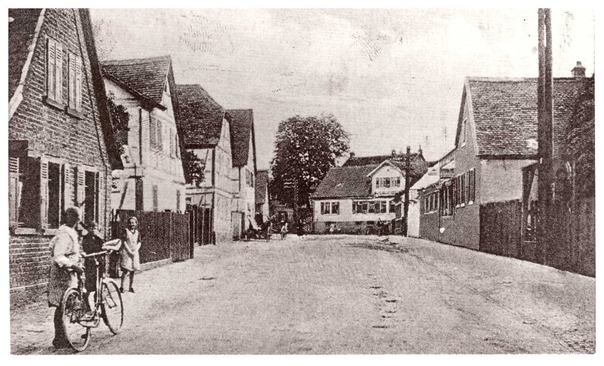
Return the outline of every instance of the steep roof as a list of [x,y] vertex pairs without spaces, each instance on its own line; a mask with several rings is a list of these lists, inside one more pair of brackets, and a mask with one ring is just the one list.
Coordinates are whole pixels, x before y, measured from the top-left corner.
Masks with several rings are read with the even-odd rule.
[[[9,16],[12,20],[9,24],[9,100],[18,96],[23,92],[18,90],[22,79],[29,71],[28,57],[33,53],[36,43],[40,41],[36,35],[38,24],[42,25],[47,9],[9,9]],[[113,169],[123,169],[120,154],[115,144],[115,140],[111,118],[108,108],[105,89],[97,54],[90,16],[89,9],[77,9],[81,22],[84,41],[90,64],[92,79],[92,87],[98,108],[101,129],[103,133],[103,138],[109,159],[109,163]],[[16,110],[19,100],[10,108]]]
[[143,101],[148,103],[153,107],[157,107],[161,109],[167,108],[161,104],[166,81],[170,72],[171,62],[170,56],[161,56],[157,57],[134,59],[103,61],[102,63],[103,75],[113,81],[127,90]]
[[369,164],[367,165],[359,165],[336,167],[330,169],[313,194],[311,198],[335,198],[358,197],[365,197],[370,195],[371,183],[371,179],[366,176],[379,165],[377,164]]
[[[231,117],[231,149],[233,166],[238,167],[245,166],[248,161],[250,148],[250,144],[253,144],[252,138],[253,128],[253,109],[230,109],[226,111]],[[255,151],[255,146],[251,146],[254,153]]]
[[9,17],[13,20],[9,23],[8,42],[8,58],[9,78],[8,83],[9,99],[12,97],[21,79],[22,73],[28,57],[29,49],[34,41],[36,26],[41,13],[43,9],[9,9]]
[[[393,155],[382,155],[359,157],[350,157],[343,165],[343,167],[373,165],[377,166],[387,161],[403,171],[405,168],[404,154],[400,155],[396,155],[393,159]],[[422,176],[425,172],[427,168],[427,164],[421,153],[412,153],[410,156],[411,172],[410,176]]]
[[268,182],[269,178],[268,174],[268,170],[258,170],[256,175],[255,196],[255,204],[262,204],[266,202],[268,198],[267,195]]
[[[462,120],[464,100],[469,100],[476,133],[477,156],[504,157],[534,157],[537,153],[537,78],[512,79],[468,78],[465,86],[457,132],[456,143],[457,147]],[[583,80],[579,78],[555,78],[553,90],[554,118],[554,139],[556,147],[561,139],[571,118],[576,99]]]
[[222,128],[222,122],[224,118],[230,119],[224,108],[217,103],[200,85],[195,84],[191,85],[177,85],[176,90],[179,103],[178,120],[182,133],[182,140],[186,148],[203,148],[216,146],[219,141]]

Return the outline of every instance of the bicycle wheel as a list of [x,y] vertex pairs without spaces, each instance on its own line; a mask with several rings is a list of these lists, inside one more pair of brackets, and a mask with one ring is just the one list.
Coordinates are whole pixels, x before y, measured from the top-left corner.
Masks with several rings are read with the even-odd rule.
[[101,289],[101,301],[102,317],[104,322],[113,334],[117,334],[120,330],[123,324],[123,320],[124,314],[122,298],[118,286],[112,281],[102,282]]
[[67,340],[73,349],[79,352],[85,350],[89,344],[90,340],[90,328],[80,324],[80,318],[85,314],[85,309],[81,295],[77,289],[71,288],[66,291],[63,297],[62,305],[62,321]]

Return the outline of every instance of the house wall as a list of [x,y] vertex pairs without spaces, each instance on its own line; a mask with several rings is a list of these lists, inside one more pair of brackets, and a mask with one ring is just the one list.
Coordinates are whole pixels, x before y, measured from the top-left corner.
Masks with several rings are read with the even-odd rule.
[[[143,108],[139,100],[115,83],[106,79],[105,83],[108,94],[116,104],[124,106],[129,114],[129,120],[128,145],[124,146],[126,152],[121,156],[124,169],[113,175],[116,178],[113,185],[117,187],[112,194],[112,208],[135,210],[135,176],[142,176],[143,184],[143,211],[177,211],[184,212],[185,206],[185,183],[183,170],[179,152],[175,154],[171,150],[171,136],[176,135],[176,127],[169,91],[164,91],[161,103],[168,108],[164,111],[157,108],[150,110]],[[161,150],[151,147],[150,130],[151,119],[160,120],[162,129],[162,146]],[[157,208],[154,204],[154,185],[157,185]],[[174,148],[179,149],[179,145]]]
[[[441,242],[465,247],[478,250],[479,246],[480,233],[479,206],[476,201],[480,202],[481,192],[481,182],[480,178],[482,175],[480,162],[476,155],[477,149],[475,137],[476,135],[473,118],[468,105],[468,101],[466,98],[462,119],[468,120],[465,131],[465,145],[463,142],[463,136],[460,136],[458,146],[454,152],[455,166],[454,173],[455,177],[459,175],[467,172],[471,169],[475,169],[476,173],[475,186],[475,201],[470,203],[459,205],[455,208],[452,216],[442,216],[439,229]],[[460,134],[464,132],[462,128]]]
[[[337,229],[349,233],[365,233],[367,226],[375,226],[380,219],[383,223],[388,223],[395,218],[395,213],[389,211],[389,207],[390,199],[382,198],[375,199],[371,198],[362,199],[362,200],[373,201],[386,200],[387,213],[378,213],[354,214],[352,210],[353,199],[348,198],[346,199],[319,199],[313,200],[313,213],[315,229],[316,233],[326,233],[331,223],[335,223]],[[339,214],[321,214],[321,202],[339,202]]]
[[[376,195],[384,195],[393,196],[397,192],[404,190],[405,181],[404,176],[401,171],[387,164],[385,164],[379,169],[371,175],[372,183],[372,192]],[[383,178],[385,177],[395,177],[399,178],[399,186],[391,187],[387,188],[383,187],[377,188],[377,178]]]
[[409,190],[409,198],[408,221],[408,228],[407,235],[410,237],[420,237],[420,213],[419,194],[418,190]]
[[536,160],[525,159],[521,160],[496,160],[492,159],[488,160],[484,159],[480,161],[481,181],[481,187],[480,204],[484,204],[492,202],[500,202],[512,200],[522,200],[522,168],[523,168],[536,162]]
[[[109,208],[110,166],[101,128],[96,98],[93,90],[89,59],[83,37],[83,32],[79,12],[73,9],[46,9],[38,40],[34,47],[30,66],[23,87],[23,98],[9,122],[8,136],[9,140],[29,140],[28,156],[39,158],[42,157],[66,164],[71,168],[65,186],[67,194],[66,207],[74,204],[75,179],[73,168],[81,167],[99,172],[98,200],[99,204],[99,226],[102,234],[108,234]],[[52,229],[42,230],[31,228],[18,230],[9,236],[9,270],[11,294],[11,303],[23,299],[23,294],[36,295],[46,290],[46,286],[50,261],[48,242],[56,231]],[[82,84],[82,115],[78,117],[68,114],[63,110],[44,102],[46,79],[46,37],[50,37],[63,45],[63,99],[66,104],[68,100],[68,84],[67,51],[81,56],[83,69]]]
[[419,233],[420,237],[426,239],[434,241],[440,241],[440,229],[441,225],[439,213],[439,202],[437,202],[437,209],[428,211],[425,206],[423,198],[437,191],[433,188],[431,189],[426,189],[421,191],[420,198],[419,208],[420,212],[420,222]]

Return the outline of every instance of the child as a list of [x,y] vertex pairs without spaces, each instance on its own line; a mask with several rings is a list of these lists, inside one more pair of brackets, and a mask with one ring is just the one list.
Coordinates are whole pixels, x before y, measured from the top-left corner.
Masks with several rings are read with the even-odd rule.
[[[82,246],[83,251],[88,254],[95,253],[102,251],[103,241],[101,235],[97,229],[97,224],[94,222],[89,222],[86,226],[87,234],[83,237]],[[95,258],[91,258],[85,258],[84,269],[85,267],[85,285],[87,292],[87,304],[90,304],[90,294],[96,291],[97,271],[95,263]],[[99,255],[96,259],[98,261],[99,269],[102,271],[105,267],[105,258]]]
[[129,292],[135,293],[133,286],[134,272],[140,270],[139,250],[141,246],[140,235],[138,228],[138,220],[134,215],[128,219],[128,226],[124,231],[117,245],[113,247],[105,246],[105,249],[119,250],[120,254],[120,264],[122,272],[120,292],[124,293],[124,285],[126,277],[129,273],[130,281]]
[[281,239],[285,239],[286,236],[288,232],[288,225],[287,221],[282,221],[281,231]]

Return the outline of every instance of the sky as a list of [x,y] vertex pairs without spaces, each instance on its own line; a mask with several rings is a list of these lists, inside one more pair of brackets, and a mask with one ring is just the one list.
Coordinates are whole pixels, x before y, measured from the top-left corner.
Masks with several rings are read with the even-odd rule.
[[[295,115],[333,114],[351,136],[351,150],[358,156],[389,154],[393,149],[404,150],[408,144],[414,152],[421,146],[426,160],[436,160],[453,147],[464,79],[469,76],[494,77],[536,77],[538,72],[537,43],[537,9],[356,9],[128,9],[91,9],[102,60],[171,55],[177,84],[200,84],[219,104],[228,109],[251,108],[254,112],[258,169],[268,169],[274,148],[274,138],[279,122]],[[594,11],[552,8],[554,77],[569,77],[577,61],[582,61],[589,77],[595,69]]]

